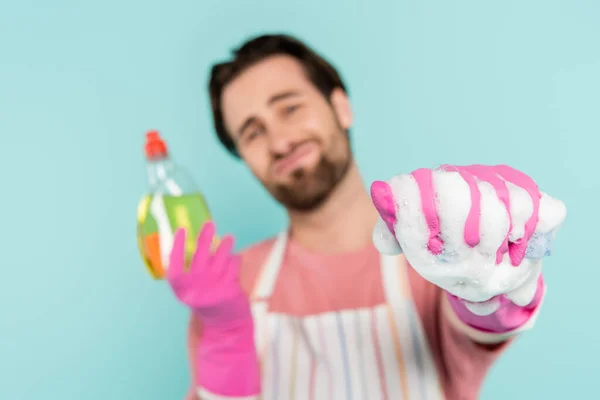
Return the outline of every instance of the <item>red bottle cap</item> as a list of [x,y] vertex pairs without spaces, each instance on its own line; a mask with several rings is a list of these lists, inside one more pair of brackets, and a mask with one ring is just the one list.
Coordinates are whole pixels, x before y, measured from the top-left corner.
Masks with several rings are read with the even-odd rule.
[[159,132],[155,130],[151,130],[146,133],[146,137],[145,152],[147,159],[153,159],[165,157],[168,155],[168,152],[166,144],[160,136]]

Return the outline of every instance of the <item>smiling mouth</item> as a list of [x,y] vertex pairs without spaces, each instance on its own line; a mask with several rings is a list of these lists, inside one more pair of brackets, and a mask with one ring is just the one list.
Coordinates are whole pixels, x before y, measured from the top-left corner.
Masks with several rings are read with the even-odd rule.
[[304,159],[317,149],[317,144],[312,141],[309,141],[299,145],[290,153],[280,160],[275,164],[275,175],[279,176],[280,175],[284,174],[296,169],[301,164]]

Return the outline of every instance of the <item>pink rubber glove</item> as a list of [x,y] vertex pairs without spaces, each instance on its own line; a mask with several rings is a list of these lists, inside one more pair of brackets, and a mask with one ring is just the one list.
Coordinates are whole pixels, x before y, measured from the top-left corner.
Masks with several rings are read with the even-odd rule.
[[254,343],[254,328],[249,301],[239,283],[240,256],[232,254],[234,240],[232,236],[224,236],[215,253],[210,252],[215,232],[214,222],[208,222],[204,226],[198,238],[196,251],[192,259],[189,271],[185,271],[185,232],[182,228],[176,232],[167,275],[168,281],[176,297],[196,314],[202,322],[203,328],[202,338],[196,353],[196,381],[200,386],[199,390],[218,396],[243,397],[258,395],[260,391],[259,366]]
[[530,321],[539,307],[545,291],[541,270],[541,261],[554,234],[566,216],[566,208],[562,202],[541,192],[529,176],[506,165],[488,166],[481,165],[459,166],[445,165],[436,170],[419,169],[409,174],[399,175],[385,182],[377,181],[372,184],[371,191],[373,202],[381,217],[373,233],[374,244],[383,254],[398,254],[404,252],[409,263],[423,277],[446,291],[451,307],[462,323],[483,332],[505,333],[517,330]]

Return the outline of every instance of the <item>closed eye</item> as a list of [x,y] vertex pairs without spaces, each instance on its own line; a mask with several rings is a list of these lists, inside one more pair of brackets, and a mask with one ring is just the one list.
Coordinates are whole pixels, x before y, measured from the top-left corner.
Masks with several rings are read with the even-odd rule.
[[294,104],[292,105],[286,106],[283,110],[283,114],[286,116],[290,116],[300,108],[300,105],[298,104]]
[[257,136],[258,136],[259,132],[258,130],[251,130],[253,131],[249,131],[245,136],[245,140],[247,141],[251,140]]
[[299,108],[299,106],[297,105],[291,105],[286,108],[286,111],[288,114],[293,112]]
[[244,134],[242,138],[244,142],[248,143],[255,139],[262,134],[264,130],[260,127],[252,127],[254,128],[249,128]]

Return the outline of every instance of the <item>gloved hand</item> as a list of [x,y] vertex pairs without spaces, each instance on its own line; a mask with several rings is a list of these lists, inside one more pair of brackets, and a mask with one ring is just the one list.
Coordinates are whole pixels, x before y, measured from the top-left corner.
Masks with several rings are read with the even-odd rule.
[[540,301],[544,288],[541,272],[541,258],[549,252],[554,235],[566,216],[566,208],[562,202],[540,192],[534,181],[523,173],[507,166],[445,166],[435,170],[420,169],[406,175],[398,175],[385,182],[376,180],[371,187],[371,196],[381,218],[373,233],[374,245],[384,254],[404,253],[408,262],[420,275],[448,292],[450,302],[460,318],[470,326],[494,332],[508,331],[523,324]]
[[225,236],[214,253],[210,250],[215,233],[214,222],[206,222],[197,240],[197,247],[191,261],[188,272],[185,264],[185,232],[182,228],[176,232],[167,273],[167,279],[176,297],[196,314],[202,322],[202,338],[196,353],[197,381],[201,390],[217,396],[240,397],[258,395],[260,390],[259,367],[254,342],[254,328],[249,301],[239,284],[239,273],[240,263],[239,256],[232,254],[234,243],[233,236]]

